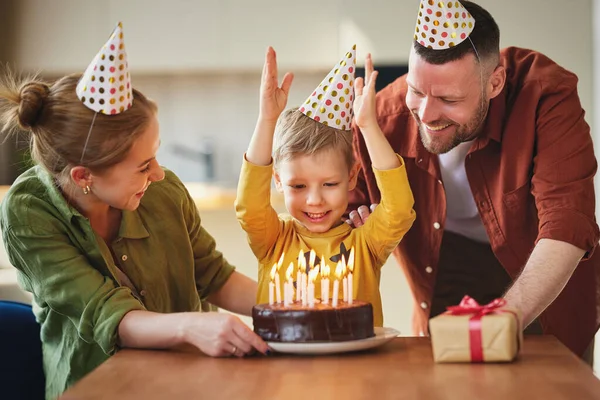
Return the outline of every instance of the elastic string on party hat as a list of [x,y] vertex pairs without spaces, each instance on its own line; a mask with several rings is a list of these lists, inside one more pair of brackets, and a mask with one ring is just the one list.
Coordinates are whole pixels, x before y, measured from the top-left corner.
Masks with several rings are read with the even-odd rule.
[[76,87],[76,94],[83,104],[94,112],[94,116],[86,138],[80,161],[82,163],[93,129],[97,114],[114,115],[119,114],[131,108],[133,103],[133,92],[123,37],[123,28],[121,23],[119,22],[108,40],[96,55],[85,71]]
[[482,91],[484,90],[483,65],[479,53],[470,36],[475,26],[476,21],[467,9],[458,1],[449,1],[421,0],[418,13],[415,31],[414,38],[420,45],[433,50],[447,50],[459,44],[468,39],[475,53],[479,66]]
[[85,143],[83,149],[80,161],[80,164],[82,164],[87,146],[91,135],[92,130],[94,126],[95,121],[97,114],[98,113],[94,113],[94,115],[88,132]]

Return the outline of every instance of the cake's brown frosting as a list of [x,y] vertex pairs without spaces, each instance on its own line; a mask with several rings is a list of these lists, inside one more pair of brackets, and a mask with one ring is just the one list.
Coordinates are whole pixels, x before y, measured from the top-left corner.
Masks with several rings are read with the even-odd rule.
[[318,303],[312,308],[295,303],[290,306],[261,304],[253,307],[253,317],[254,331],[266,341],[289,342],[324,342],[357,340],[374,336],[372,304],[359,301],[354,301],[352,305],[342,302],[335,308],[331,306]]

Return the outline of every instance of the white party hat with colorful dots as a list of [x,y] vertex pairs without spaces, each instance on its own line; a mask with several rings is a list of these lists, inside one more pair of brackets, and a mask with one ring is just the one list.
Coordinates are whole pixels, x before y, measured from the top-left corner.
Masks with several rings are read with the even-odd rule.
[[352,48],[342,59],[329,73],[299,109],[304,114],[318,122],[331,127],[342,130],[350,130],[353,113],[352,103],[354,99],[354,87],[356,56],[356,44]]
[[89,108],[96,112],[108,115],[120,113],[127,110],[132,106],[133,98],[131,81],[123,38],[122,25],[119,22],[109,39],[86,69],[76,88],[77,97]]
[[475,20],[459,1],[447,1],[421,0],[415,31],[414,40],[425,47],[437,50],[442,50],[450,48],[459,44],[466,40],[471,33],[475,24]]

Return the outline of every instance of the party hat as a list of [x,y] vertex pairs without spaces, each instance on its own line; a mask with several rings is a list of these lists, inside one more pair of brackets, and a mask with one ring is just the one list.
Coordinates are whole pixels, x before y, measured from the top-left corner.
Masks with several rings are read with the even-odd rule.
[[414,40],[419,42],[422,46],[437,50],[447,49],[463,42],[471,33],[475,24],[475,20],[459,1],[445,1],[421,0],[416,26],[416,31],[414,36]]
[[89,108],[96,112],[109,115],[120,113],[129,109],[132,105],[133,100],[132,89],[125,48],[123,39],[122,24],[118,23],[110,38],[97,54],[84,73],[76,88],[77,97]]
[[299,109],[304,114],[318,122],[331,127],[342,130],[349,130],[351,125],[351,121],[353,114],[352,103],[354,99],[354,85],[356,58],[356,44],[352,48],[342,59],[329,73]]

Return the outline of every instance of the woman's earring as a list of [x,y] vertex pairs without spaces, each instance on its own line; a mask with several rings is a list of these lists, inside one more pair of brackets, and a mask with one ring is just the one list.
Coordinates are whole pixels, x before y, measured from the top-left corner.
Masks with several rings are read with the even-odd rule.
[[86,195],[89,194],[91,189],[90,189],[89,185],[87,185],[83,188],[83,192],[85,196]]

